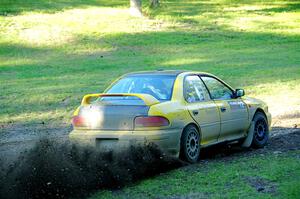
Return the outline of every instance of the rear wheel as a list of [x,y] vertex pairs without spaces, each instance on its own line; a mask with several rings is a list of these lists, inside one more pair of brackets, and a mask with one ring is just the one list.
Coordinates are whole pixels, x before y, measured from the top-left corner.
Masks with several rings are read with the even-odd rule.
[[189,126],[187,126],[184,130],[181,137],[181,145],[180,158],[187,161],[191,163],[194,163],[198,161],[200,153],[200,136],[198,131],[196,127],[191,125]]
[[269,136],[269,130],[267,121],[266,117],[263,113],[259,112],[257,112],[254,117],[253,121],[255,126],[254,127],[254,131],[252,145],[255,148],[261,148],[265,146],[268,140]]

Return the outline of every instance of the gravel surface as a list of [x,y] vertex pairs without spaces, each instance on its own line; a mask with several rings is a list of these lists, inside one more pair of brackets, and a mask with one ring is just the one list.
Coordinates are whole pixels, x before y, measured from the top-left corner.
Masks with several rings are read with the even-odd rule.
[[[70,132],[72,128],[69,124],[53,125],[41,123],[37,124],[24,125],[16,124],[11,124],[4,126],[5,125],[0,126],[0,160],[3,162],[5,167],[10,165],[23,152],[30,149],[37,141],[44,137],[62,140],[67,139],[68,132]],[[251,149],[250,150],[240,149],[239,147],[224,145],[215,146],[202,150],[201,156],[202,161],[204,160],[222,157],[226,157],[227,160],[241,155],[253,155],[257,153],[266,153],[264,152],[281,153],[290,150],[300,150],[300,115],[292,115],[295,117],[287,116],[280,116],[273,119],[273,125],[269,141],[266,147],[257,150]]]

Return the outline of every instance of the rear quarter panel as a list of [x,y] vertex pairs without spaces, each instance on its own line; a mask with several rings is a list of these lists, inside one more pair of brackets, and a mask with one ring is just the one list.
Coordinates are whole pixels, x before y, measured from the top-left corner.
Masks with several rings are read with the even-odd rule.
[[192,122],[194,122],[190,115],[183,104],[179,102],[175,102],[169,101],[168,102],[164,102],[156,105],[151,106],[149,110],[148,114],[152,116],[161,116],[165,117],[170,121],[170,125],[169,128],[173,128],[182,129],[188,124]]

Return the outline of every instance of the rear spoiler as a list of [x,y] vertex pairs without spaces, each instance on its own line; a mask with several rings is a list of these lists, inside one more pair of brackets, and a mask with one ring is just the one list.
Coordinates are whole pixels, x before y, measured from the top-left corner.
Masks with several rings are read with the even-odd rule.
[[91,98],[100,97],[121,97],[132,96],[137,97],[144,101],[145,105],[150,106],[159,103],[160,101],[156,99],[156,98],[151,95],[147,94],[131,93],[111,93],[113,94],[105,93],[100,93],[96,94],[88,94],[84,96],[82,100],[81,105],[86,105],[90,104],[90,100]]

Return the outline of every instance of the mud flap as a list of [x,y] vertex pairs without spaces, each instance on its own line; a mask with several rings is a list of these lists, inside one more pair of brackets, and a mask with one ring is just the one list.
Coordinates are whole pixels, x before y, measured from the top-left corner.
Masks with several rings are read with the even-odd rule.
[[251,124],[250,128],[249,128],[247,137],[246,138],[242,144],[241,146],[245,148],[247,148],[251,146],[253,140],[254,132],[255,122],[252,121]]

